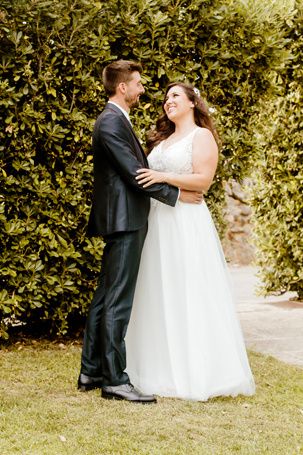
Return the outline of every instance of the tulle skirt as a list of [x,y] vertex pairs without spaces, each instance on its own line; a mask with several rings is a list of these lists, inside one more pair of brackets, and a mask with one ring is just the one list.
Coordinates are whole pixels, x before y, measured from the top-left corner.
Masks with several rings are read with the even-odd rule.
[[248,361],[242,333],[236,313],[228,272],[217,233],[205,202],[199,205],[178,202],[175,208],[153,200],[149,217],[149,228],[142,254],[130,323],[126,335],[127,371],[133,384],[143,392],[166,397],[174,397],[204,401],[211,397],[220,396],[252,395],[255,390],[254,382]]

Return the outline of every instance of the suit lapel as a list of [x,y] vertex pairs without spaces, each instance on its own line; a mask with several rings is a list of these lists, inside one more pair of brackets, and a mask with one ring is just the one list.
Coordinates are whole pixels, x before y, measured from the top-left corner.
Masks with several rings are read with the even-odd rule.
[[140,162],[145,166],[147,165],[147,160],[141,144],[132,127],[132,126],[125,116],[123,114],[123,120],[124,124],[128,127],[137,145],[136,150],[136,154]]
[[135,149],[135,152],[138,159],[143,165],[143,166],[147,167],[148,163],[147,159],[140,142],[133,129],[132,126],[121,110],[118,107],[111,103],[107,103],[109,104],[106,104],[105,109],[109,109],[114,110],[117,114],[121,115],[122,120],[127,129],[131,132],[137,146]]

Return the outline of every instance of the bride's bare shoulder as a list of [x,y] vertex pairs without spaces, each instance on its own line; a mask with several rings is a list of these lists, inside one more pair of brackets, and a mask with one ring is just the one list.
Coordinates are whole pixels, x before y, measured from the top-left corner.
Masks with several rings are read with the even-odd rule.
[[216,148],[216,142],[213,133],[207,128],[201,127],[197,127],[194,138],[194,144],[204,144],[211,145]]
[[195,136],[203,138],[209,138],[214,137],[213,134],[208,128],[202,127],[197,126],[196,132]]

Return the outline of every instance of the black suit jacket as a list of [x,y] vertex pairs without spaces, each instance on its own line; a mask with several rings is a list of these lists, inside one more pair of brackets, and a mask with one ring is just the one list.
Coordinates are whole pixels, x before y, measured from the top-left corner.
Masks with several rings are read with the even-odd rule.
[[139,168],[148,167],[146,156],[129,122],[119,108],[112,103],[108,103],[96,121],[93,134],[94,174],[94,184],[92,206],[89,219],[88,230],[88,235],[106,235],[121,231],[130,231],[137,230],[144,226],[147,220],[150,206],[149,196],[169,205],[174,206],[178,197],[178,188],[165,184],[155,184],[147,188],[142,188],[134,178],[139,174],[135,173]]

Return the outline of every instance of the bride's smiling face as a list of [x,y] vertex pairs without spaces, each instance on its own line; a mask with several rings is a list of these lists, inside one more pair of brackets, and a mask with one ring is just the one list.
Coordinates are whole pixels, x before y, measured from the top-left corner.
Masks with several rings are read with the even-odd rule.
[[166,114],[169,119],[173,122],[185,116],[189,115],[193,115],[193,111],[194,103],[189,100],[185,92],[182,87],[178,86],[174,86],[167,92],[163,107]]

